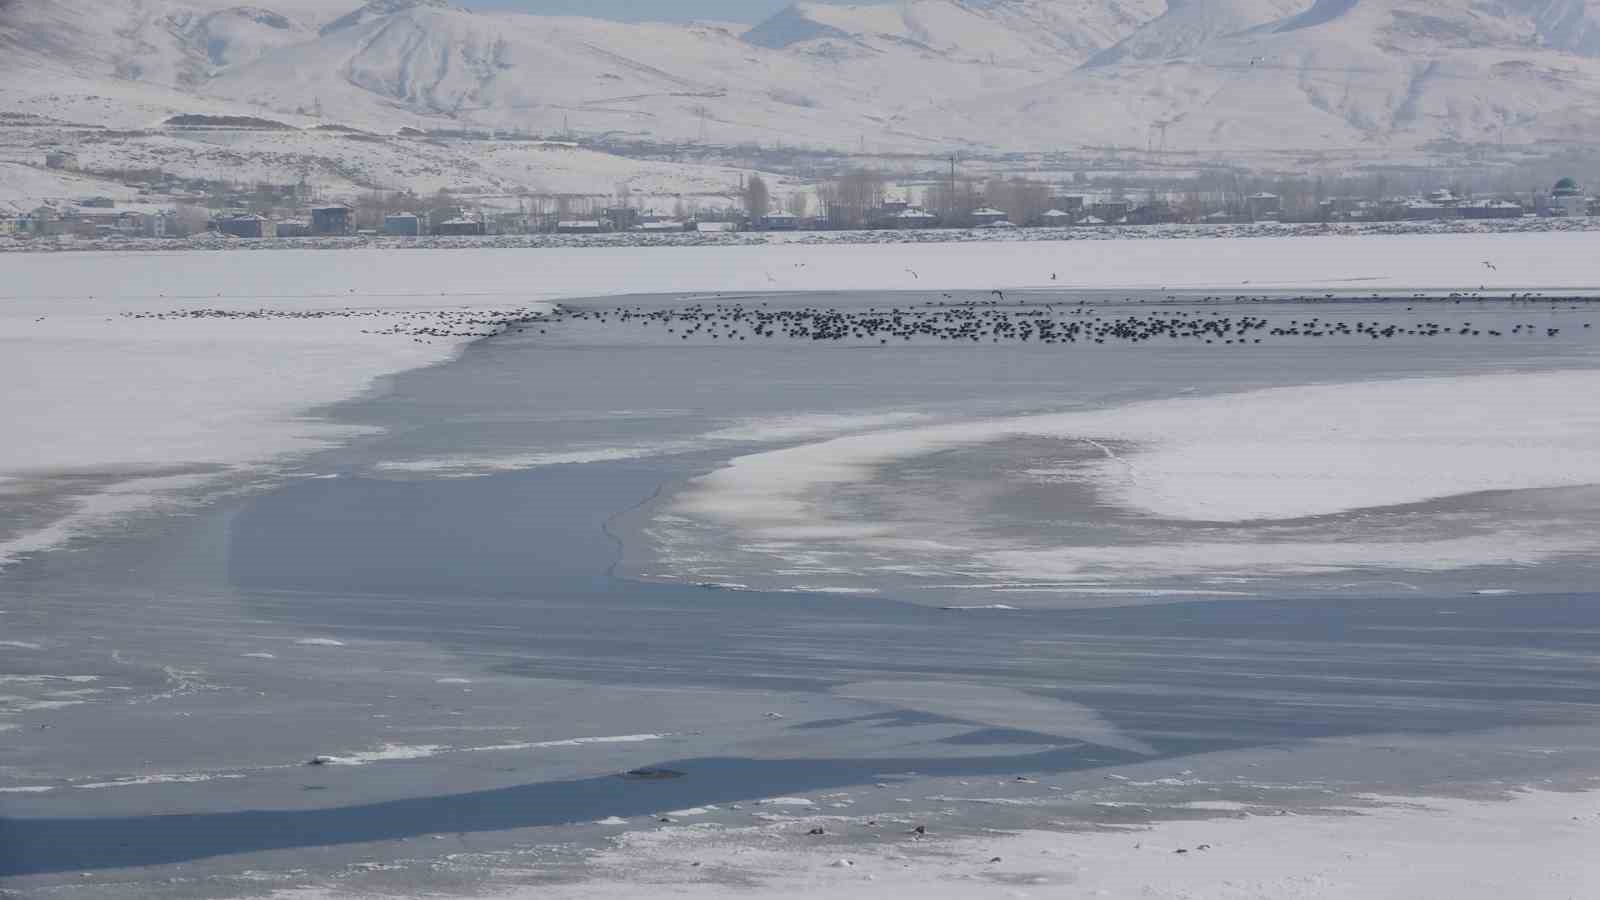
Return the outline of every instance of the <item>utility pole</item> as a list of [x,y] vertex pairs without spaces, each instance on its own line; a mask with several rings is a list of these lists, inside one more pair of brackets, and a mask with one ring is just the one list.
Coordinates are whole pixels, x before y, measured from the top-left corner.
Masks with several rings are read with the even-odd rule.
[[[950,174],[948,200],[948,214],[950,219],[954,219],[957,206],[956,188],[957,180],[956,170],[957,162],[957,155],[952,153],[950,157]],[[953,222],[945,222],[947,226]]]

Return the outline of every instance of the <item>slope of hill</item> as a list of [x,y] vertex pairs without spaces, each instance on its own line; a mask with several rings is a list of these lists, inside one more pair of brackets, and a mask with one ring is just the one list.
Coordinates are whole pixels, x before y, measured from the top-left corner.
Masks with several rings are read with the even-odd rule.
[[746,42],[771,49],[797,51],[843,59],[859,53],[889,53],[908,50],[942,54],[950,59],[994,62],[1037,62],[1044,57],[1054,57],[1064,62],[1077,62],[1121,39],[1162,12],[1162,0],[908,0],[899,4],[850,6],[811,2],[795,3],[744,35]]
[[[317,105],[328,114],[356,122],[401,121],[417,116],[447,118],[486,127],[519,128],[542,132],[624,133],[661,139],[852,146],[866,135],[878,147],[921,151],[944,146],[953,129],[919,134],[899,124],[907,110],[1017,89],[1069,71],[1077,57],[1021,53],[1014,63],[959,56],[909,41],[844,57],[809,52],[813,47],[771,50],[751,45],[727,29],[710,25],[625,24],[578,18],[479,14],[413,1],[383,15],[365,15],[308,41],[225,71],[205,85],[209,94],[293,114]],[[951,0],[929,0],[925,14],[935,7],[956,9]],[[863,35],[858,50],[881,39]]]
[[851,6],[801,1],[749,31],[716,25],[629,24],[580,18],[467,12],[439,0],[256,0],[248,7],[226,0],[13,0],[0,8],[0,112],[22,112],[115,127],[146,127],[176,113],[257,115],[299,126],[331,121],[388,134],[405,127],[573,133],[724,145],[803,145],[883,153],[943,153],[952,148],[1000,151],[1101,147],[1181,150],[1236,160],[1251,153],[1366,147],[1414,159],[1450,144],[1571,142],[1600,130],[1600,0],[918,0]]
[[[1085,67],[1053,82],[961,107],[977,128],[1010,135],[1021,146],[1047,145],[1067,132],[1085,143],[1131,146],[1163,145],[1168,149],[1222,154],[1270,148],[1338,149],[1359,146],[1414,148],[1441,142],[1528,144],[1580,140],[1600,130],[1600,64],[1588,57],[1562,51],[1540,35],[1536,16],[1507,5],[1493,9],[1468,0],[1320,0],[1308,9],[1278,21],[1167,48]],[[1125,45],[1152,47],[1135,34]]]
[[14,0],[0,9],[0,48],[6,52],[8,68],[27,66],[84,75],[104,75],[167,86],[200,87],[215,71],[315,37],[317,24],[360,1],[322,3],[311,0],[261,0],[262,7],[223,0],[153,0],[97,2],[82,0]]
[[1149,22],[1123,40],[1092,57],[1088,64],[1092,66],[1106,66],[1118,63],[1173,59],[1199,50],[1217,38],[1234,35],[1252,28],[1270,24],[1307,9],[1312,0],[1170,0],[1168,12]]

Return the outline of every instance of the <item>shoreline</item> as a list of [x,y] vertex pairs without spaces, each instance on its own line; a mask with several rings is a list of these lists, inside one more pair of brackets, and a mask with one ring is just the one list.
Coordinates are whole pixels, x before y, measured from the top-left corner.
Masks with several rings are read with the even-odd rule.
[[1255,224],[1055,227],[1003,230],[957,229],[699,233],[668,234],[552,235],[548,234],[453,237],[336,236],[301,238],[233,239],[213,236],[167,239],[142,238],[98,239],[11,239],[0,242],[0,253],[223,251],[231,250],[470,249],[588,249],[867,245],[1062,243],[1113,241],[1240,239],[1299,237],[1332,237],[1583,233],[1600,230],[1600,219],[1527,218],[1511,220],[1441,220],[1353,223],[1259,223]]

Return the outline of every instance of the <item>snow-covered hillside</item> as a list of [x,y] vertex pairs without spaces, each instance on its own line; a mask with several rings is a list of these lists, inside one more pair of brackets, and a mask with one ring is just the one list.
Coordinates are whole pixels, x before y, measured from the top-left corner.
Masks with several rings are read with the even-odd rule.
[[[226,0],[10,0],[0,10],[0,113],[24,113],[93,126],[144,131],[179,113],[262,116],[300,128],[332,123],[390,136],[402,128],[507,130],[719,145],[804,146],[877,154],[1157,148],[1235,162],[1290,152],[1302,159],[1353,150],[1415,163],[1447,146],[1515,144],[1536,147],[1586,141],[1600,129],[1600,0],[965,0],[907,0],[894,4],[797,3],[754,29],[471,12],[433,0],[257,0],[245,7]],[[314,170],[352,172],[371,161],[352,144],[277,137],[267,143],[296,144],[290,155],[316,157]],[[130,158],[158,162],[162,149],[143,136],[121,142]],[[93,158],[114,169],[117,141],[85,138]],[[402,172],[419,167],[382,158],[380,168]],[[521,188],[563,181],[534,173]],[[191,145],[173,164],[210,154]],[[589,182],[613,175],[611,162],[598,166]],[[429,149],[421,168],[442,162]]]
[[1235,35],[1253,28],[1271,24],[1309,8],[1312,0],[1170,0],[1168,10],[1160,17],[1147,23],[1133,34],[1090,59],[1089,66],[1109,66],[1117,63],[1176,59],[1201,49],[1214,39]]
[[933,51],[954,59],[1032,63],[1048,55],[1074,63],[1113,43],[1162,12],[1163,0],[1000,0],[996,2],[972,2],[968,0],[907,0],[899,4],[851,6],[811,2],[795,3],[744,35],[746,42],[771,49],[792,50],[832,57],[911,50]]
[[[1541,26],[1533,7],[1549,12],[1555,5],[1532,3],[1489,6],[1468,0],[1320,0],[1301,13],[1251,26],[1249,20],[1275,4],[1256,0],[1183,4],[1092,64],[1051,82],[963,106],[963,115],[987,132],[1013,135],[1019,144],[1034,145],[1061,139],[1060,121],[1074,121],[1073,138],[1090,143],[1141,146],[1157,141],[1170,150],[1224,153],[1291,146],[1313,151],[1359,146],[1420,147],[1435,142],[1536,144],[1585,140],[1600,128],[1600,60],[1560,49],[1561,44],[1583,47],[1588,14],[1579,3],[1568,6],[1575,15],[1568,27]],[[1217,22],[1221,11],[1246,14],[1232,19],[1244,29],[1217,28],[1202,37],[1197,27],[1173,28],[1173,21]]]
[[33,67],[82,75],[96,74],[169,86],[200,86],[219,69],[253,59],[269,51],[306,41],[317,34],[316,27],[342,7],[355,7],[360,1],[264,0],[265,6],[252,6],[224,0],[16,0],[0,6],[0,46],[7,58],[0,66],[16,70]]

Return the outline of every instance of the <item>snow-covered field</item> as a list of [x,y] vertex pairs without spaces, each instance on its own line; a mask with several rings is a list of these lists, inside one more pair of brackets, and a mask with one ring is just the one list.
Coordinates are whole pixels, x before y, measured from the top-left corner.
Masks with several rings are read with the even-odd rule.
[[[464,311],[511,310],[568,298],[636,293],[867,290],[1163,287],[1226,290],[1583,289],[1600,283],[1600,264],[1581,233],[1019,243],[859,245],[775,245],[714,248],[629,248],[528,251],[283,253],[27,254],[8,257],[0,301],[0,377],[12,386],[7,441],[0,450],[0,475],[9,492],[36,491],[41,482],[96,475],[103,484],[65,505],[58,503],[25,534],[11,533],[0,551],[6,556],[44,548],[44,527],[60,539],[62,522],[124,514],[142,497],[172,485],[147,479],[260,466],[349,436],[314,419],[309,410],[366,391],[380,376],[449,359],[467,338],[372,333],[410,322],[427,326]],[[271,318],[134,319],[124,315],[196,309],[271,310]]]
[[[597,860],[606,877],[578,886],[484,892],[494,898],[730,897],[833,898],[848,900],[907,895],[932,900],[987,897],[1158,898],[1165,900],[1267,900],[1417,898],[1563,900],[1588,896],[1600,882],[1600,861],[1589,850],[1600,831],[1600,800],[1592,793],[1525,792],[1503,802],[1438,798],[1370,798],[1370,804],[1330,809],[1322,815],[1275,816],[1271,809],[1222,805],[1226,818],[1084,832],[995,833],[992,837],[921,841],[889,828],[872,844],[828,848],[826,838],[796,841],[812,823],[804,819],[744,829],[691,826],[631,834]],[[325,896],[297,892],[280,895],[285,900]]]

